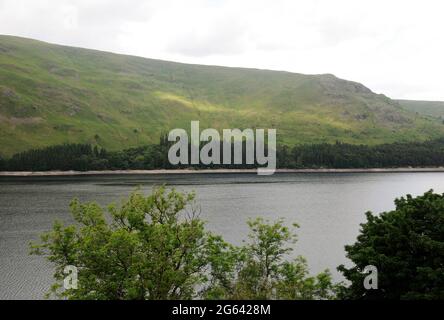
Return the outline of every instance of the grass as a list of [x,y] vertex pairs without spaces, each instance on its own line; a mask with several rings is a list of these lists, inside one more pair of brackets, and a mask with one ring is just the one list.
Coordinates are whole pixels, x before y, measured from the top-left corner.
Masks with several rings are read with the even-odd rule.
[[[279,142],[287,144],[330,142],[340,141],[357,144],[370,144],[422,140],[444,136],[444,126],[441,121],[402,108],[398,102],[373,93],[360,84],[339,79],[331,75],[306,75],[284,72],[251,69],[190,65],[54,45],[28,39],[0,35],[0,155],[8,156],[19,151],[66,142],[94,143],[112,151],[157,142],[160,134],[175,128],[189,128],[191,120],[200,120],[201,128],[212,127],[220,130],[224,128],[277,128]],[[26,121],[31,118],[41,118],[39,122]]]
[[415,112],[419,114],[432,117],[437,118],[444,120],[444,102],[438,101],[426,101],[404,100],[398,100],[399,103],[407,110]]

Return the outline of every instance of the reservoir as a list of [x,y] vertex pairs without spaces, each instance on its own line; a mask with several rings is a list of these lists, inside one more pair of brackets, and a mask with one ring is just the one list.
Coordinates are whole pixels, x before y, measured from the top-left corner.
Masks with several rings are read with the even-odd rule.
[[41,299],[53,281],[51,265],[42,257],[29,255],[29,242],[38,240],[38,235],[50,229],[54,220],[58,219],[72,224],[68,206],[74,196],[83,201],[95,201],[103,206],[113,202],[118,203],[139,186],[144,193],[149,193],[154,186],[163,184],[174,187],[181,191],[195,191],[200,209],[200,217],[207,222],[208,229],[224,236],[227,241],[238,244],[247,239],[248,230],[246,222],[249,218],[262,217],[272,220],[283,217],[288,224],[296,222],[301,226],[297,231],[299,240],[294,247],[294,253],[306,257],[311,273],[317,273],[327,268],[331,270],[335,281],[343,280],[335,268],[340,264],[349,264],[345,256],[344,245],[353,243],[359,231],[359,224],[365,221],[365,211],[377,213],[394,209],[393,199],[407,194],[418,195],[432,189],[439,193],[444,193],[444,172],[417,172],[413,173],[277,173],[271,176],[259,176],[254,173],[134,175],[30,177],[0,177],[0,299]]

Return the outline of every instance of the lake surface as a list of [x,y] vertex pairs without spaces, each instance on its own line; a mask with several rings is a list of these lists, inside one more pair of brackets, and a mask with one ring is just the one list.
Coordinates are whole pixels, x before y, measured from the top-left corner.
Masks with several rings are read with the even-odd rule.
[[342,279],[335,269],[340,264],[349,263],[345,257],[344,245],[353,243],[359,231],[359,223],[365,221],[365,211],[377,212],[394,209],[393,199],[407,194],[418,195],[430,189],[444,193],[444,173],[287,173],[282,173],[271,176],[258,176],[254,174],[181,174],[133,176],[129,175],[116,176],[36,177],[26,178],[20,177],[0,178],[0,299],[41,299],[52,282],[52,266],[41,257],[29,256],[28,242],[38,239],[39,234],[50,229],[55,219],[72,222],[68,209],[69,201],[76,196],[83,201],[95,201],[103,205],[119,201],[140,185],[144,192],[149,192],[153,186],[162,184],[173,185],[179,190],[188,191],[195,190],[201,210],[201,217],[208,222],[208,228],[224,236],[226,240],[239,245],[248,231],[245,221],[249,218],[260,216],[271,219],[282,217],[289,223],[296,222],[301,226],[298,232],[299,240],[295,247],[295,253],[306,257],[312,274],[329,267],[337,281]]

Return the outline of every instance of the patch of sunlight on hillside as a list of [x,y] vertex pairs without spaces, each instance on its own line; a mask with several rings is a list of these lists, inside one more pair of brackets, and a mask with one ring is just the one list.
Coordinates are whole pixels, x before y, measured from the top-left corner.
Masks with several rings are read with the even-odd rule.
[[188,108],[193,109],[200,111],[214,112],[221,111],[229,111],[222,106],[211,104],[205,101],[200,101],[188,99],[185,97],[177,95],[172,93],[162,92],[155,92],[154,95],[159,99],[165,101],[169,101],[178,103]]

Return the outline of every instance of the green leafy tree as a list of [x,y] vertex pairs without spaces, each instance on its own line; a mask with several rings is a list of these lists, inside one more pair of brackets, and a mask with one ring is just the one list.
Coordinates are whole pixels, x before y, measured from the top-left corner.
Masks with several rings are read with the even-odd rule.
[[[82,204],[76,199],[71,204],[71,211],[78,225],[64,227],[60,222],[56,222],[52,231],[43,235],[41,244],[33,245],[34,253],[48,255],[49,260],[56,264],[55,278],[57,282],[51,290],[59,296],[74,299],[189,299],[195,296],[195,287],[202,283],[202,273],[207,261],[202,254],[208,234],[204,229],[203,222],[196,217],[196,211],[185,211],[185,207],[194,199],[194,194],[182,194],[173,190],[169,193],[163,188],[159,188],[146,198],[136,191],[121,207],[110,206],[109,211],[111,219],[107,220],[101,207],[94,203]],[[78,289],[62,290],[61,283],[66,275],[62,272],[68,264],[78,267]]]
[[[186,194],[161,187],[145,198],[140,192],[135,192],[119,206],[112,205],[108,207],[108,214],[96,203],[81,204],[77,199],[71,203],[71,212],[76,221],[75,225],[65,226],[60,222],[55,222],[52,231],[43,234],[40,243],[32,245],[32,253],[46,256],[55,266],[55,283],[50,292],[58,297],[72,299],[190,299],[194,298],[217,299],[321,299],[333,298],[334,288],[328,271],[315,277],[309,277],[305,261],[300,257],[291,262],[285,261],[296,239],[294,234],[280,220],[274,223],[259,219],[249,222],[251,233],[249,242],[242,246],[234,246],[226,242],[220,237],[205,230],[203,221],[199,219],[193,193]],[[65,289],[61,286],[66,275],[64,271],[66,266],[75,266],[78,271],[78,288]]]
[[[356,243],[346,247],[348,258],[353,261],[354,266],[350,268],[342,266],[338,268],[351,283],[349,287],[343,288],[341,297],[352,299],[444,299],[444,195],[434,194],[432,190],[415,198],[409,195],[395,200],[396,209],[389,212],[383,212],[378,216],[367,212],[367,222],[361,225],[362,229]],[[373,265],[377,267],[378,273],[378,289],[366,290],[363,285],[365,275],[363,271],[367,265]]]
[[[296,241],[296,235],[279,220],[273,223],[258,218],[247,222],[250,228],[249,241],[244,247],[233,247],[227,244],[215,246],[219,251],[222,247],[223,250],[212,255],[218,259],[216,265],[224,267],[211,277],[214,282],[207,294],[208,298],[229,299],[302,299],[306,300],[317,299],[333,299],[338,286],[332,284],[331,275],[327,270],[314,277],[308,276],[308,269],[305,259],[299,256],[292,261],[288,261],[289,255],[293,250],[292,246]],[[299,227],[295,223],[293,227]]]

